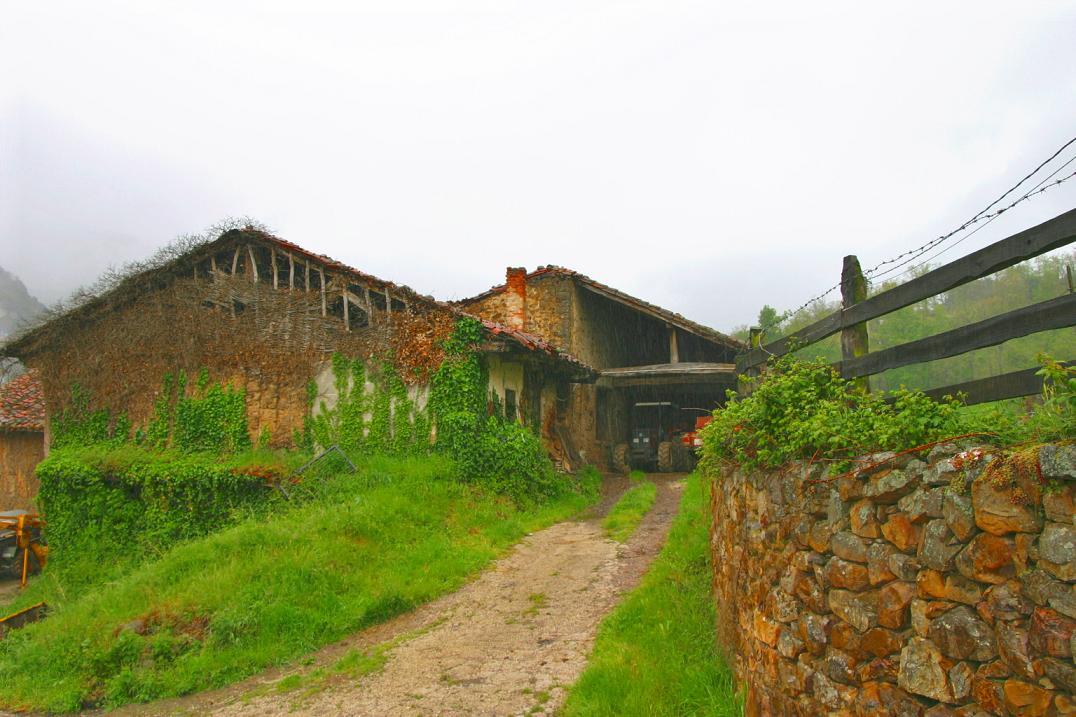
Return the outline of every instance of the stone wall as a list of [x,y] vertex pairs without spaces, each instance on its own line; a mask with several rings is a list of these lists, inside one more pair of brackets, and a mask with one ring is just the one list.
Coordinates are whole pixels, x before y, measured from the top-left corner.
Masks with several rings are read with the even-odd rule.
[[0,510],[33,509],[33,499],[38,491],[38,481],[35,474],[35,467],[44,457],[44,442],[43,433],[39,431],[0,431]]
[[1039,467],[1010,472],[985,471],[993,457],[989,448],[968,452],[950,444],[936,447],[924,458],[875,456],[859,465],[869,466],[886,457],[890,461],[837,481],[825,480],[820,466],[799,464],[782,471],[749,473],[734,468],[717,477],[713,498],[712,546],[719,640],[734,659],[737,675],[747,686],[748,715],[924,715],[928,717],[996,715],[1076,715],[1076,525],[1076,446],[1043,446],[1038,455]]

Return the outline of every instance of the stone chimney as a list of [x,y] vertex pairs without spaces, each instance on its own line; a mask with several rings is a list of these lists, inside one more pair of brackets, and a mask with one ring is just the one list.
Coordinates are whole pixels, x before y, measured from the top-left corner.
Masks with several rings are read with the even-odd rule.
[[526,308],[526,269],[522,267],[508,267],[506,273],[506,288],[504,297],[505,307],[505,323],[508,328],[519,331],[525,330]]

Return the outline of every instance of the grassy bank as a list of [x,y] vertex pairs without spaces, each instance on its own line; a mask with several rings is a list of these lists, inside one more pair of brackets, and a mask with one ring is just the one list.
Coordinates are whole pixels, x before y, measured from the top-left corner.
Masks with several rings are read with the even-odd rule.
[[586,671],[572,688],[562,713],[568,717],[616,715],[740,715],[742,710],[730,670],[715,650],[715,616],[710,591],[708,484],[696,474],[690,477],[666,545],[639,586],[603,621]]
[[589,490],[571,493],[542,505],[526,507],[455,480],[452,462],[439,458],[373,459],[358,472],[329,478],[320,493],[305,503],[248,518],[208,536],[189,540],[109,581],[68,595],[61,580],[46,573],[19,602],[47,599],[54,610],[50,617],[0,640],[0,705],[6,708],[71,711],[90,705],[110,706],[182,694],[224,685],[273,665],[279,665],[456,588],[521,536],[574,514],[594,500],[597,474],[588,474]]
[[632,535],[640,522],[652,507],[656,496],[656,487],[654,483],[645,479],[645,474],[639,471],[632,471],[630,476],[634,485],[623,494],[607,515],[602,524],[603,528],[608,536],[618,542],[624,542]]

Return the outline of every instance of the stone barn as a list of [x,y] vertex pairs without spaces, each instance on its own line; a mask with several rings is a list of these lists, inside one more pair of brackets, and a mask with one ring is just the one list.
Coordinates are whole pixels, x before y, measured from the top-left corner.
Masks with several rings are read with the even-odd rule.
[[456,302],[460,308],[516,330],[540,336],[599,371],[596,383],[565,385],[557,398],[561,409],[548,415],[563,422],[548,431],[563,435],[571,450],[585,461],[605,465],[632,439],[632,427],[652,420],[654,411],[663,411],[662,424],[691,428],[696,416],[705,415],[724,402],[727,390],[736,388],[735,355],[745,347],[742,342],[662,308],[626,294],[572,270],[549,265],[529,273],[523,268],[508,268],[505,283],[472,298]]
[[[465,313],[461,309],[365,273],[256,229],[228,230],[213,242],[192,246],[115,283],[113,287],[11,340],[2,352],[37,370],[43,385],[46,435],[52,418],[72,405],[74,387],[92,409],[108,407],[135,427],[146,426],[162,393],[162,376],[184,372],[191,377],[206,369],[211,379],[244,389],[251,438],[267,437],[271,446],[292,446],[307,417],[335,401],[331,367],[333,354],[369,361],[372,370],[389,365],[408,388],[409,404],[421,407],[428,393],[429,374],[443,359],[442,343]],[[557,396],[566,395],[572,382],[596,380],[594,371],[537,336],[481,318],[483,341],[479,348],[489,370],[491,406],[534,428],[559,424]],[[546,444],[560,454],[558,436],[546,433]]]
[[0,386],[0,511],[33,509],[32,502],[37,493],[36,465],[44,458],[44,442],[45,412],[42,386],[34,372],[27,372]]

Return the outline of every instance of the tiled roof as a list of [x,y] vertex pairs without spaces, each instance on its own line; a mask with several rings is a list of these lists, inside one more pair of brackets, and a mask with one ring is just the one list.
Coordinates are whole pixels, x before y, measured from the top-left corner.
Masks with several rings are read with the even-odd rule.
[[0,430],[19,431],[42,431],[44,427],[45,412],[43,387],[35,371],[30,371],[0,386]]
[[[527,281],[545,276],[562,276],[571,278],[589,287],[598,293],[668,322],[690,332],[713,341],[738,349],[747,348],[744,343],[732,337],[690,320],[679,314],[634,297],[573,270],[562,267],[550,265],[540,267],[526,276]],[[504,291],[507,285],[498,285],[476,296],[452,303],[465,307],[475,302]]]

